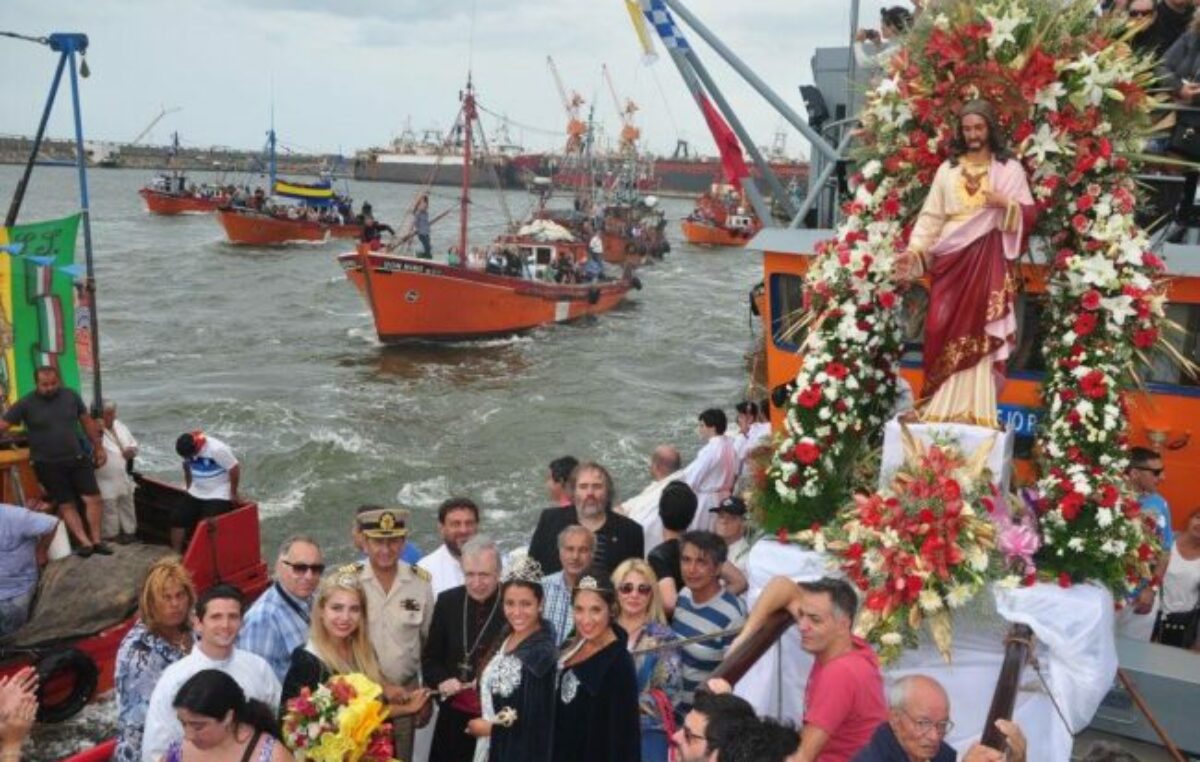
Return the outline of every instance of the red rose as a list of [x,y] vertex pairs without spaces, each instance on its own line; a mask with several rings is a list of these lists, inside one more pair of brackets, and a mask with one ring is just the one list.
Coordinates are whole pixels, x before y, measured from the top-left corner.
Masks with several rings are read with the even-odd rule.
[[1066,572],[1060,572],[1058,579],[1058,583],[1060,587],[1064,588],[1068,588],[1072,586],[1072,581],[1070,575]]
[[814,408],[820,403],[822,396],[819,388],[815,384],[802,391],[797,397],[797,404],[805,408],[810,409]]
[[1071,222],[1072,226],[1078,233],[1082,234],[1086,231],[1088,224],[1087,218],[1081,214],[1077,214],[1072,217]]
[[1074,323],[1074,332],[1081,337],[1089,336],[1095,329],[1098,323],[1098,318],[1092,313],[1087,312],[1079,314]]
[[1059,507],[1064,519],[1069,522],[1075,520],[1078,516],[1085,502],[1084,497],[1079,493],[1072,491],[1063,497]]
[[1080,386],[1084,395],[1092,399],[1099,399],[1105,396],[1108,391],[1107,384],[1103,374],[1099,371],[1091,371],[1080,380]]
[[1165,264],[1161,259],[1151,252],[1143,252],[1143,260],[1146,265],[1157,271],[1161,271],[1165,269]]
[[1082,195],[1077,198],[1075,202],[1076,207],[1079,212],[1085,212],[1089,210],[1093,207],[1093,197],[1089,195]]
[[1081,304],[1085,309],[1094,311],[1100,307],[1101,297],[1100,293],[1092,288],[1081,297]]
[[1134,342],[1137,347],[1142,348],[1148,348],[1154,345],[1158,339],[1158,334],[1157,329],[1153,328],[1141,329],[1134,332]]
[[825,370],[828,375],[839,380],[846,378],[849,373],[848,368],[844,365],[835,361],[830,363],[826,366]]
[[895,218],[899,213],[901,209],[899,200],[893,195],[889,195],[884,201],[881,207],[881,216],[885,219]]
[[897,298],[895,293],[891,291],[884,291],[879,294],[878,299],[881,306],[886,309],[890,309],[894,308],[897,302]]
[[1110,508],[1114,506],[1119,498],[1119,491],[1111,484],[1105,484],[1101,489],[1098,501],[1101,506]]
[[866,598],[866,604],[867,608],[874,611],[883,611],[889,603],[890,597],[885,591],[877,590],[870,593]]
[[805,465],[810,465],[819,458],[821,453],[819,448],[814,444],[807,442],[801,442],[795,446],[793,450],[796,460]]
[[782,543],[786,543],[790,541],[788,530],[784,527],[780,527],[776,533],[776,539]]

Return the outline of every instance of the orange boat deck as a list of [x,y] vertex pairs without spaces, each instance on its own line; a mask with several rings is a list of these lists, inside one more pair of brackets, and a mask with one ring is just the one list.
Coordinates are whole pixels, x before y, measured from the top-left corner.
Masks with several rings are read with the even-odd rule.
[[228,201],[227,197],[221,196],[208,197],[186,196],[171,194],[144,187],[138,191],[145,204],[147,211],[154,214],[169,216],[183,214],[204,214],[216,211]]
[[362,227],[356,224],[334,225],[306,220],[282,218],[247,209],[223,209],[218,211],[218,220],[224,229],[230,243],[241,245],[271,246],[305,242],[320,243],[332,238],[355,239],[361,235]]
[[392,342],[417,339],[436,340],[460,340],[512,334],[555,323],[566,322],[609,311],[622,301],[634,282],[628,279],[591,284],[560,284],[492,274],[425,260],[379,253],[368,253],[370,264],[369,278],[363,268],[364,254],[346,253],[338,258],[348,278],[364,296],[372,310],[377,333],[381,341]]

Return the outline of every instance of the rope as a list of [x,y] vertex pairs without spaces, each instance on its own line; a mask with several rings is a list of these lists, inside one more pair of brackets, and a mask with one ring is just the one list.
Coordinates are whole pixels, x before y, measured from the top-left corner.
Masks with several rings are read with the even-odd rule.
[[1006,643],[1013,642],[1022,643],[1028,646],[1030,650],[1030,657],[1029,662],[1039,679],[1045,693],[1051,701],[1054,708],[1064,727],[1069,735],[1074,735],[1074,732],[1059,704],[1044,675],[1039,662],[1034,653],[1033,638],[1020,638],[1010,637],[1006,639]]
[[[513,218],[494,163],[490,161],[490,153],[482,121],[477,119],[482,155],[487,164],[489,177],[493,180],[496,191],[507,222],[511,226],[513,222]],[[470,167],[464,167],[464,171],[470,173]],[[462,256],[467,255],[463,251]]]
[[0,31],[0,36],[37,43],[43,45],[49,45],[49,38],[45,37],[35,37],[7,31]]
[[477,101],[476,105],[479,110],[520,129],[540,134],[556,137],[564,137],[568,134],[564,131],[549,130],[543,127],[534,126],[515,121],[502,114],[489,109]]

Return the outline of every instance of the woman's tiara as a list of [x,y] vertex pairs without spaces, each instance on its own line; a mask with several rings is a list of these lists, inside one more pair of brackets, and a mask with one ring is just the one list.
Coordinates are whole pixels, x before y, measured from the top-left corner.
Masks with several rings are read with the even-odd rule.
[[543,578],[543,574],[540,564],[530,556],[526,555],[514,561],[503,577],[503,582],[521,582],[541,585]]

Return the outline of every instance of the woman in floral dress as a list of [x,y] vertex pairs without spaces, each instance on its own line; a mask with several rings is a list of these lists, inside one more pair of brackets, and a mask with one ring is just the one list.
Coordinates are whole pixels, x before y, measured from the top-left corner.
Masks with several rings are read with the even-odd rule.
[[176,556],[157,561],[151,568],[144,583],[139,602],[139,620],[123,639],[117,653],[115,679],[118,708],[118,740],[114,755],[115,762],[140,762],[144,724],[151,694],[163,671],[190,651],[192,639],[189,617],[195,602],[195,593],[189,573]]
[[643,559],[627,559],[616,568],[611,579],[617,594],[618,613],[617,623],[627,635],[627,648],[634,656],[640,714],[642,762],[668,762],[670,738],[677,726],[675,707],[682,690],[682,675],[679,650],[675,649],[644,652],[648,649],[679,639],[667,624],[656,574]]

